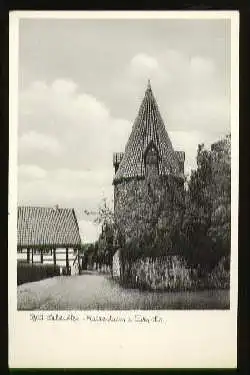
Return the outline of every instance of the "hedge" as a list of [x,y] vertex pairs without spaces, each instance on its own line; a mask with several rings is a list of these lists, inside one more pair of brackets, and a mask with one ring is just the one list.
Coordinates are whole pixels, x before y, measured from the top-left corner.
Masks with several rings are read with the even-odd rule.
[[48,264],[32,264],[20,262],[18,262],[17,265],[17,285],[23,284],[24,283],[38,281],[43,279],[61,275],[60,274],[60,268],[61,267]]
[[151,258],[140,258],[130,264],[126,263],[124,269],[124,273],[121,281],[124,286],[146,290],[163,291],[179,291],[192,290],[215,289],[228,289],[230,286],[230,271],[226,266],[226,259],[222,258],[218,265],[213,270],[213,271],[202,276],[199,274],[198,270],[189,268],[182,257],[172,256],[153,259]]

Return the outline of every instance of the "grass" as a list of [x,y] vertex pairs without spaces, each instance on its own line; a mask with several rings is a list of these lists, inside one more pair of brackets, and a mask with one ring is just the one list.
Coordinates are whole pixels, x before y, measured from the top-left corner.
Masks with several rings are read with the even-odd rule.
[[193,292],[163,292],[141,291],[133,289],[124,289],[109,277],[103,275],[89,274],[78,276],[61,276],[21,285],[17,289],[17,298],[18,310],[150,310],[173,309],[179,310],[192,309],[229,309],[229,290],[208,290]]

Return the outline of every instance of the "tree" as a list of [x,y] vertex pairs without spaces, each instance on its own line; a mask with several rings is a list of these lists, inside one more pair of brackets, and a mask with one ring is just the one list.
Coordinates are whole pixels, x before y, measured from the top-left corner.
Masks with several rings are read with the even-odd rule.
[[230,136],[227,136],[225,139],[212,145],[210,152],[205,149],[203,144],[198,146],[197,159],[197,170],[192,171],[186,196],[186,207],[180,237],[182,253],[192,266],[199,267],[206,272],[210,271],[218,263],[222,256],[229,255],[230,249],[230,222],[231,216],[230,191],[231,187],[230,174],[231,170],[230,163]]
[[109,206],[107,202],[107,198],[103,198],[98,208],[98,211],[95,219],[95,223],[102,225],[114,225],[114,215],[113,211]]
[[112,267],[112,263],[113,255],[115,250],[113,245],[114,243],[114,235],[115,229],[114,218],[114,214],[112,210],[109,206],[105,197],[103,199],[99,206],[97,215],[94,223],[101,225],[101,233],[98,240],[98,249],[97,262],[100,266],[104,264],[108,266]]
[[213,145],[211,153],[212,155],[213,177],[214,182],[212,188],[211,194],[213,203],[212,207],[211,224],[209,231],[209,235],[213,242],[217,252],[222,257],[229,257],[230,253],[231,231],[231,135],[229,134],[223,139]]

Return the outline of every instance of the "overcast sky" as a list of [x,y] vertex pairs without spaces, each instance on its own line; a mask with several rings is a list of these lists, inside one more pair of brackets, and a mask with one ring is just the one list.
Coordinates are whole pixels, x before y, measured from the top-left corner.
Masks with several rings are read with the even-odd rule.
[[103,196],[111,202],[113,197],[113,177],[112,152],[123,151],[142,99],[149,79],[174,148],[186,152],[186,174],[195,166],[197,144],[203,142],[208,145],[230,131],[230,21],[219,20],[62,20],[26,19],[20,21],[19,38],[19,94],[18,203],[24,205],[32,205],[72,207],[76,209],[83,241],[91,241],[97,239],[98,229],[90,217],[83,214],[84,209],[95,211]]

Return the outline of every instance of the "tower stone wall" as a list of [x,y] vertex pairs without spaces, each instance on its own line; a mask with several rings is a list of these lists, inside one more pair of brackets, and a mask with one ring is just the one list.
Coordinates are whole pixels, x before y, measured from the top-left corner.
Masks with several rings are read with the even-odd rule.
[[182,181],[173,176],[163,177],[158,176],[157,178],[153,179],[141,178],[125,180],[119,183],[114,186],[114,208],[115,220],[118,230],[122,235],[126,242],[139,238],[148,233],[153,228],[165,229],[166,231],[173,226],[173,221],[178,219],[182,209],[184,200],[184,190]]
[[114,186],[114,211],[116,227],[125,241],[129,242],[135,239],[141,238],[153,228],[164,229],[166,232],[172,228],[174,220],[178,220],[184,200],[184,169],[185,153],[180,151],[174,151],[163,122],[149,83],[130,136],[124,154],[114,154],[113,162],[115,173],[113,184]]

